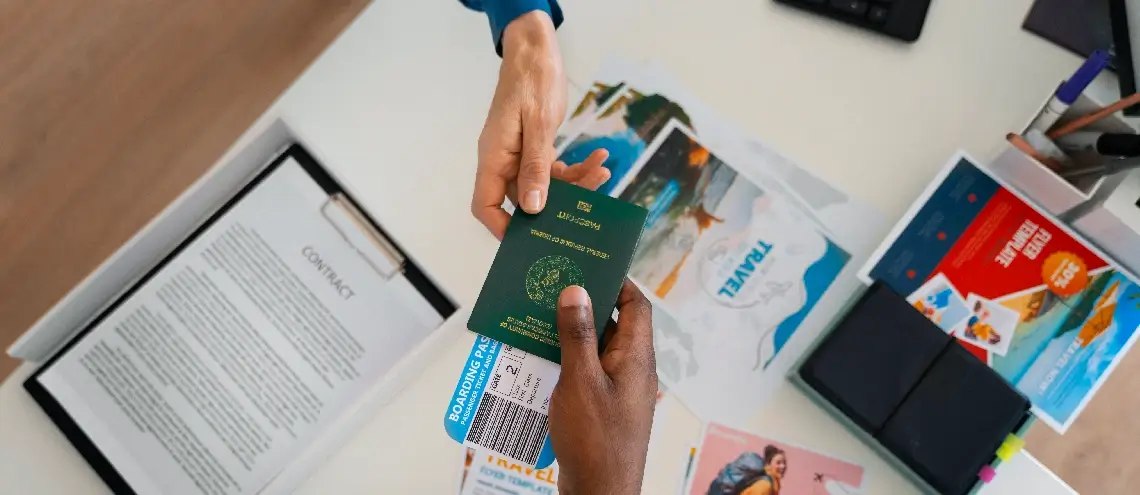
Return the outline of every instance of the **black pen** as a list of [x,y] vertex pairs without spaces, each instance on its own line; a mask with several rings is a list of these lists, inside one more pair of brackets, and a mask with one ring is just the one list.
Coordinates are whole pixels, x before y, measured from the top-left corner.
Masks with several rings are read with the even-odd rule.
[[1091,152],[1106,156],[1131,157],[1140,156],[1140,135],[1121,133],[1078,132],[1063,137],[1057,140],[1057,145],[1067,153],[1080,152]]
[[1084,178],[1090,176],[1105,176],[1132,169],[1140,168],[1140,157],[1133,157],[1115,160],[1101,165],[1091,166],[1062,171],[1060,174],[1064,179],[1071,181]]

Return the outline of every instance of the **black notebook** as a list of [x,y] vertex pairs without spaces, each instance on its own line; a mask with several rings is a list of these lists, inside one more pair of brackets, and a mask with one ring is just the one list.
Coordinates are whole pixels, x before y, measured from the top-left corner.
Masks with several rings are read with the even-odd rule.
[[976,485],[981,467],[990,463],[1007,435],[1018,430],[1027,419],[1030,402],[1010,384],[887,287],[877,282],[864,294],[803,363],[798,373],[805,383],[942,494],[966,494]]
[[932,325],[925,317],[887,287],[877,284],[864,295],[802,365],[799,376],[864,430],[874,433],[879,431],[937,357],[953,341],[951,337],[935,327],[935,332],[914,330]]

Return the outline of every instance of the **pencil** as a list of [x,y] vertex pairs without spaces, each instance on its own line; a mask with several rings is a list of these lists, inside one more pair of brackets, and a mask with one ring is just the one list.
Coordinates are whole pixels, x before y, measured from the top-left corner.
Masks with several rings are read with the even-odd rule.
[[1045,156],[1040,153],[1027,141],[1020,135],[1010,132],[1007,136],[1007,140],[1016,148],[1047,167],[1054,172],[1058,171],[1061,167],[1061,163],[1052,158]]
[[1058,128],[1048,133],[1048,137],[1055,140],[1084,128],[1089,125],[1109,116],[1119,111],[1140,103],[1140,93],[1136,93],[1120,100],[1102,109],[1081,117]]
[[696,451],[696,447],[690,447],[690,453],[686,469],[685,475],[686,481],[690,475]]

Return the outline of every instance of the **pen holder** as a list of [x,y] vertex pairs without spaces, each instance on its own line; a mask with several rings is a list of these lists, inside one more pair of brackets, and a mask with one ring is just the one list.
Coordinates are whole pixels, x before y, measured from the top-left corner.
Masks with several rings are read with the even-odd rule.
[[[1111,181],[1103,176],[1079,180],[1073,183],[1063,178],[1043,164],[1003,140],[1003,149],[988,167],[1001,179],[1024,194],[1052,215],[1063,218],[1071,211],[1090,201]],[[1062,116],[1056,125],[1061,125],[1107,106],[1083,93],[1078,99]],[[1135,129],[1118,115],[1113,115],[1088,126],[1083,130],[1119,133],[1136,133]],[[1104,163],[1108,158],[1090,153],[1069,154],[1072,167],[1092,166]],[[1045,108],[1049,98],[1036,113],[1028,120],[1022,134]]]
[[1112,178],[1110,183],[1105,185],[1087,205],[1074,211],[1070,224],[1079,232],[1090,239],[1132,273],[1140,273],[1140,170],[1133,170]]
[[[1071,226],[1111,256],[1131,273],[1140,273],[1140,169],[1109,176],[1085,179],[1071,183],[1029,155],[1003,141],[1003,148],[989,168],[999,177],[1053,215]],[[1079,117],[1104,108],[1105,104],[1083,93],[1078,100],[1064,113],[1057,125],[1062,125]],[[1136,133],[1136,129],[1117,113],[1090,125],[1083,130],[1093,132]],[[1091,153],[1069,154],[1073,168],[1102,164],[1109,158]],[[1030,118],[1026,128],[1045,107],[1044,103],[1040,110]]]

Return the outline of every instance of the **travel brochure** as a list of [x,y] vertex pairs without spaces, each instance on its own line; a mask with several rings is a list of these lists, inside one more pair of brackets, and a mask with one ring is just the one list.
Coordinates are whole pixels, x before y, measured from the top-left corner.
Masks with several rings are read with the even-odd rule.
[[911,304],[1031,399],[1035,416],[1062,434],[1073,422],[1135,341],[1140,323],[1140,289],[1133,278],[1071,230],[1048,216],[963,154],[953,158],[860,272],[865,281],[880,280],[907,299]]
[[[852,257],[789,200],[769,193],[747,179],[701,144],[675,119],[658,136],[627,187],[620,194],[619,198],[646,207],[650,212],[641,246],[635,256],[629,275],[662,301],[683,322],[700,325],[703,332],[721,342],[736,341],[731,348],[744,351],[742,356],[731,356],[719,349],[720,360],[738,359],[740,369],[765,370]],[[739,335],[733,328],[760,329],[750,335]]]
[[715,423],[708,423],[705,428],[700,445],[695,452],[683,493],[687,495],[764,494],[797,495],[854,495],[863,493],[865,470],[859,465],[818,452],[781,441],[763,437]]
[[[880,216],[728,124],[658,69],[607,62],[568,118],[558,139],[561,161],[575,164],[600,147],[610,152],[604,166],[611,171],[611,179],[598,190],[648,209],[649,215],[629,276],[655,304],[655,338],[659,377],[700,418],[741,425],[766,404],[799,356],[859,286],[852,260],[865,257],[883,232],[876,232]],[[857,231],[848,228],[857,219],[869,228]],[[595,110],[592,120],[583,115],[589,108]]]
[[[779,440],[767,438],[715,423],[705,425],[698,447],[692,448],[683,487],[679,490],[682,495],[718,495],[748,493],[765,493],[793,495],[860,495],[864,493],[865,469],[857,464]],[[483,450],[463,448],[458,478],[457,495],[557,495],[559,468],[557,463],[541,470]],[[775,488],[767,493],[760,488]]]
[[463,448],[463,465],[459,477],[457,495],[557,495],[558,467],[556,463],[548,467],[540,469],[485,451],[479,451],[473,448]]

